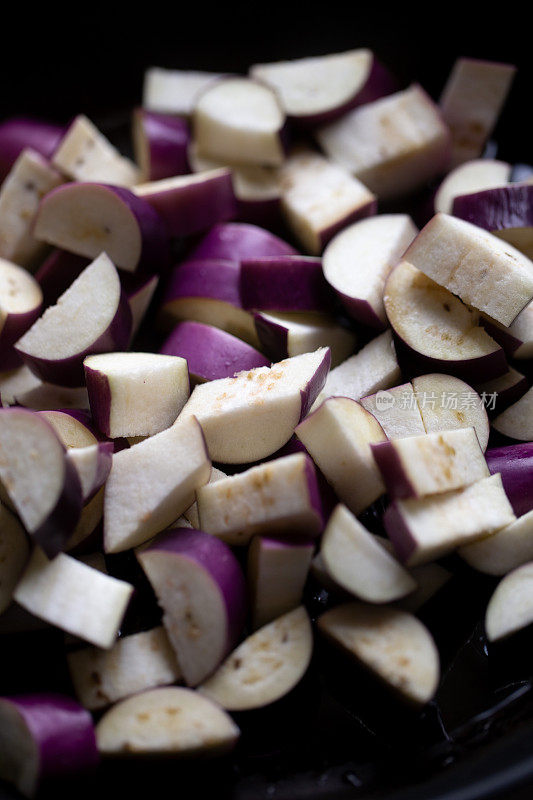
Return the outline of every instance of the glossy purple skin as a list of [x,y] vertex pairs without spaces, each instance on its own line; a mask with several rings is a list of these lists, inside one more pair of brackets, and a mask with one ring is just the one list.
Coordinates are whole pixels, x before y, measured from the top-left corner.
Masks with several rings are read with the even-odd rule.
[[492,475],[500,472],[504,489],[511,504],[515,515],[519,517],[533,510],[533,442],[527,442],[508,446],[490,449],[486,451],[485,455],[489,469]]
[[113,192],[127,207],[135,219],[141,234],[142,245],[141,252],[137,268],[154,273],[158,273],[167,268],[169,259],[169,245],[168,236],[165,226],[165,222],[154,207],[144,198],[138,197],[127,188],[107,185],[107,188]]
[[83,496],[82,502],[84,506],[90,501],[107,480],[112,466],[112,458],[114,451],[114,444],[111,440],[107,442],[98,442],[98,446],[97,468],[93,484],[87,494]]
[[416,550],[418,545],[411,532],[398,509],[397,505],[393,502],[387,508],[383,516],[382,521],[388,536],[394,547],[395,554],[402,563],[407,563],[412,555]]
[[[64,460],[65,470],[62,489],[55,506],[37,529],[33,530],[30,535],[33,540],[38,543],[47,556],[51,559],[64,549],[80,517],[82,505],[82,492],[77,470],[65,456]],[[0,411],[1,415],[25,415],[31,425],[38,424],[42,426],[42,436],[52,435],[57,438],[54,430],[44,417],[36,412],[17,407],[4,408]]]
[[382,63],[373,56],[372,64],[365,82],[355,94],[341,106],[322,112],[299,116],[292,116],[291,119],[300,126],[310,128],[331,122],[339,118],[354,108],[373,101],[397,91],[400,87],[396,79]]
[[507,356],[512,357],[514,353],[523,343],[522,341],[510,333],[508,328],[504,328],[497,325],[482,317],[480,321],[483,327],[487,332],[503,349]]
[[228,223],[215,225],[193,250],[189,256],[190,260],[205,259],[219,259],[230,260],[239,262],[243,260],[271,256],[298,255],[297,251],[289,244],[273,234],[255,225],[247,223]]
[[393,442],[389,441],[385,441],[375,444],[371,444],[371,448],[374,459],[379,469],[389,495],[394,498],[399,498],[416,497],[417,493],[404,471],[402,462],[399,457]]
[[184,321],[176,326],[161,348],[159,352],[166,355],[178,356],[186,358],[191,379],[196,383],[231,377],[237,372],[250,370],[258,367],[269,366],[272,362],[254,348],[236,337],[215,327],[192,321]]
[[170,557],[181,558],[192,562],[203,568],[219,591],[225,612],[227,627],[227,638],[226,653],[232,649],[238,641],[243,631],[246,616],[247,600],[246,582],[240,564],[228,546],[218,538],[204,532],[185,528],[179,528],[161,533],[155,538],[147,549],[142,552],[143,556],[156,551],[164,552]]
[[216,175],[207,173],[191,175],[191,182],[172,188],[158,190],[156,184],[152,193],[143,195],[142,199],[152,207],[163,221],[169,237],[185,237],[204,231],[215,224],[236,217],[237,210],[230,170],[219,171]]
[[114,446],[113,442],[98,442],[98,465],[94,483],[88,495],[82,499],[84,504],[88,503],[105,483],[109,475],[111,469],[114,450]]
[[43,293],[43,304],[45,308],[56,303],[58,299],[70,286],[73,282],[90,263],[90,259],[80,256],[56,248],[43,262],[35,274],[35,278],[40,285]]
[[41,380],[63,386],[76,387],[84,385],[84,378],[83,361],[87,355],[116,351],[121,351],[127,349],[130,337],[132,324],[132,316],[130,307],[124,292],[121,292],[120,300],[114,315],[107,329],[93,342],[81,352],[63,359],[55,360],[20,354],[27,365]]
[[310,504],[319,522],[319,533],[323,531],[325,524],[325,519],[321,495],[319,487],[317,475],[314,463],[310,456],[306,454],[305,461],[305,474],[309,495]]
[[242,309],[239,284],[240,278],[240,266],[238,262],[221,259],[206,259],[190,259],[175,267],[170,276],[163,301],[163,307],[175,300],[192,297],[204,297],[219,300]]
[[[494,404],[492,404],[492,399],[489,392],[489,397],[487,397],[486,406],[487,412],[489,416],[493,417],[501,413],[507,408],[519,400],[529,389],[529,383],[527,379],[524,375],[518,375],[515,382],[497,393],[496,399]],[[476,391],[481,395],[485,390],[483,384],[476,386]]]
[[64,134],[65,130],[62,126],[52,124],[29,118],[12,118],[0,123],[0,181],[6,176],[22,150],[26,148],[30,148],[36,151],[45,158],[50,159]]
[[6,316],[4,324],[0,331],[0,369],[4,370],[16,367],[20,362],[20,357],[13,348],[13,346],[33,324],[37,320],[41,313],[42,309],[42,303],[40,303],[32,309],[23,313],[10,313]]
[[89,712],[69,697],[53,693],[18,695],[0,698],[0,702],[12,704],[19,713],[37,747],[39,755],[39,769],[38,780],[86,771],[95,768],[100,761],[92,718]]
[[256,331],[261,347],[273,362],[279,361],[289,357],[289,336],[290,328],[283,323],[269,318],[262,313],[254,314],[254,322]]
[[315,401],[318,396],[324,387],[331,365],[331,350],[327,348],[321,362],[312,378],[309,382],[306,388],[301,390],[301,407],[300,422],[306,417]]
[[476,225],[491,232],[513,228],[524,228],[533,226],[533,185],[510,184],[505,186],[486,190],[456,197],[453,204],[453,215]]
[[47,518],[31,535],[32,539],[38,543],[47,556],[51,559],[64,550],[80,518],[83,502],[81,484],[76,470],[73,464],[65,456],[65,478],[62,492],[57,501],[56,505]]
[[340,231],[349,225],[359,220],[376,215],[378,208],[378,203],[377,199],[371,199],[366,204],[356,208],[351,212],[345,216],[339,219],[333,224],[321,230],[320,235],[320,245],[322,250],[331,239]]
[[529,382],[525,375],[521,375],[514,384],[499,392],[496,400],[494,412],[496,414],[500,413],[520,399],[529,389]]
[[398,359],[403,373],[410,377],[436,372],[440,372],[457,377],[469,383],[482,383],[501,376],[508,371],[508,366],[504,351],[500,348],[487,355],[472,359],[458,360],[444,360],[432,358],[416,351],[394,332],[394,338]]
[[334,289],[339,299],[349,316],[356,321],[377,331],[383,331],[389,326],[376,313],[371,305],[368,301],[350,296],[336,289]]
[[[137,262],[131,265],[128,271],[142,270],[153,273],[158,273],[168,268],[169,256],[169,240],[165,225],[158,213],[145,199],[138,197],[128,189],[103,183],[87,182],[70,182],[57,187],[48,193],[40,204],[38,216],[45,211],[48,203],[55,202],[57,195],[61,192],[63,202],[68,203],[71,196],[87,195],[85,203],[94,205],[98,201],[93,195],[95,189],[113,194],[132,217],[140,232],[141,248]],[[100,253],[95,253],[95,257]]]
[[84,364],[85,381],[87,388],[92,417],[99,430],[106,436],[110,436],[110,416],[112,400],[110,387],[108,379],[105,373],[91,368]]
[[246,309],[266,310],[283,312],[302,311],[328,311],[331,307],[330,289],[323,275],[321,259],[309,257],[279,256],[241,260],[240,285],[242,306]]
[[190,172],[187,154],[190,138],[189,126],[186,120],[180,117],[152,112],[142,109],[137,109],[134,113],[134,123],[144,139],[149,159],[149,173],[145,180],[153,181],[186,174]]
[[254,322],[257,335],[262,348],[269,356],[273,362],[279,361],[289,357],[288,350],[289,329],[280,323],[266,317],[261,314],[254,314]]

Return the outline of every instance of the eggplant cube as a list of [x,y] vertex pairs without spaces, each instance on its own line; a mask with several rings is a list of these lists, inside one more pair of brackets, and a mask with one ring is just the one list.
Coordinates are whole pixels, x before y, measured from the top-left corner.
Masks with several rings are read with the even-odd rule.
[[425,498],[398,500],[391,504],[384,515],[384,523],[388,534],[400,559],[408,566],[413,566],[437,559],[459,547],[489,536],[515,520],[515,516],[503,489],[500,475],[496,474],[482,479],[464,488]]
[[371,445],[385,440],[386,436],[376,419],[357,402],[345,397],[331,397],[320,406],[297,427],[295,432],[340,498],[354,514],[359,514],[379,497],[385,490],[379,471],[372,456]]
[[93,419],[100,430],[108,437],[152,436],[171,426],[187,401],[189,394],[189,381],[187,363],[184,358],[148,353],[115,353],[90,356],[84,360],[84,365],[86,380]]
[[314,465],[309,457],[301,453],[275,459],[234,476],[225,478],[200,488],[197,493],[200,524],[201,529],[218,537],[231,544],[246,544],[253,535],[262,533],[295,534],[315,536],[321,532],[323,525],[322,510]]
[[193,503],[195,490],[209,479],[211,464],[207,454],[201,429],[195,417],[179,421],[170,428],[114,455],[111,471],[105,486],[104,521],[104,548],[107,553],[119,552],[141,544],[170,524]]

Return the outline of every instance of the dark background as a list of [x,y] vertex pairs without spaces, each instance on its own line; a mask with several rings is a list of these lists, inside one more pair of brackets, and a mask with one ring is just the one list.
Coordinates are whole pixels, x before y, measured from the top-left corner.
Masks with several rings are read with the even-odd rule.
[[222,71],[243,71],[254,62],[333,52],[360,46],[371,46],[404,84],[417,79],[435,98],[439,95],[456,56],[465,55],[515,63],[520,69],[504,118],[501,156],[527,161],[530,138],[531,98],[530,30],[527,20],[519,15],[519,9],[526,10],[526,4],[453,4],[431,0],[423,4],[368,0],[314,3],[296,2],[204,3],[193,0],[180,4],[171,1],[164,4],[153,3],[98,6],[78,3],[66,7],[47,5],[43,12],[21,5],[3,9],[2,38],[0,42],[0,117],[19,112],[65,121],[81,110],[93,118],[140,103],[143,71],[149,65]]

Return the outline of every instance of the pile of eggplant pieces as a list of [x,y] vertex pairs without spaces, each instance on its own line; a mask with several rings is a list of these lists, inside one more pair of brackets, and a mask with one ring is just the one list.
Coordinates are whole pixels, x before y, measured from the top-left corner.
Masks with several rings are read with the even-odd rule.
[[[511,65],[460,58],[437,103],[418,84],[402,87],[369,49],[254,66],[246,76],[148,69],[142,106],[132,114],[133,160],[124,156],[83,113],[64,126],[17,117],[0,123],[0,632],[31,632],[50,625],[62,631],[73,691],[5,696],[0,699],[0,775],[30,798],[48,778],[93,768],[101,758],[218,755],[232,750],[241,733],[231,713],[264,708],[289,694],[307,672],[314,649],[327,639],[370,671],[387,690],[419,709],[434,698],[440,679],[438,643],[416,614],[453,575],[440,560],[455,552],[471,569],[501,578],[486,609],[485,637],[496,643],[533,622],[533,393],[529,380],[533,341],[533,183],[530,172],[483,155],[516,72]],[[113,574],[114,554],[129,554],[153,589],[163,622],[132,633],[132,598],[140,587]],[[310,578],[326,588],[335,602],[313,621],[302,599]],[[361,515],[386,499],[381,536],[368,530]]]

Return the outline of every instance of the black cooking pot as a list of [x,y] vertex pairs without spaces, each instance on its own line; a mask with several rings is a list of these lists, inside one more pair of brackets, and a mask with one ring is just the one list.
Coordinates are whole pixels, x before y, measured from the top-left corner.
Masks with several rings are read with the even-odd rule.
[[[266,710],[238,716],[244,737],[234,757],[216,762],[130,762],[105,764],[97,773],[49,788],[42,796],[55,800],[127,796],[206,798],[241,800],[334,800],[344,798],[386,798],[390,800],[524,800],[533,796],[533,650],[530,630],[510,643],[488,650],[480,620],[495,583],[454,562],[455,578],[424,610],[423,618],[434,633],[441,652],[443,679],[436,701],[418,715],[403,710],[358,669],[320,642],[309,674],[290,696]],[[532,160],[530,124],[531,75],[527,26],[508,16],[493,23],[465,19],[462,9],[429,7],[420,11],[414,7],[361,9],[329,4],[239,9],[235,4],[217,8],[131,8],[113,20],[91,8],[77,8],[65,29],[55,17],[28,30],[27,10],[21,8],[10,28],[13,47],[0,48],[0,72],[4,77],[0,115],[29,114],[65,122],[81,110],[104,125],[111,136],[124,134],[125,110],[140,102],[143,70],[149,65],[222,71],[245,71],[249,63],[338,51],[358,46],[371,46],[405,84],[416,79],[436,98],[456,57],[461,54],[515,63],[521,68],[508,107],[494,135],[498,157],[515,162]],[[45,689],[70,691],[59,632],[37,632],[0,639],[0,693]],[[330,600],[318,586],[308,586],[308,607],[317,615]],[[0,784],[0,800],[16,797],[16,792]]]

